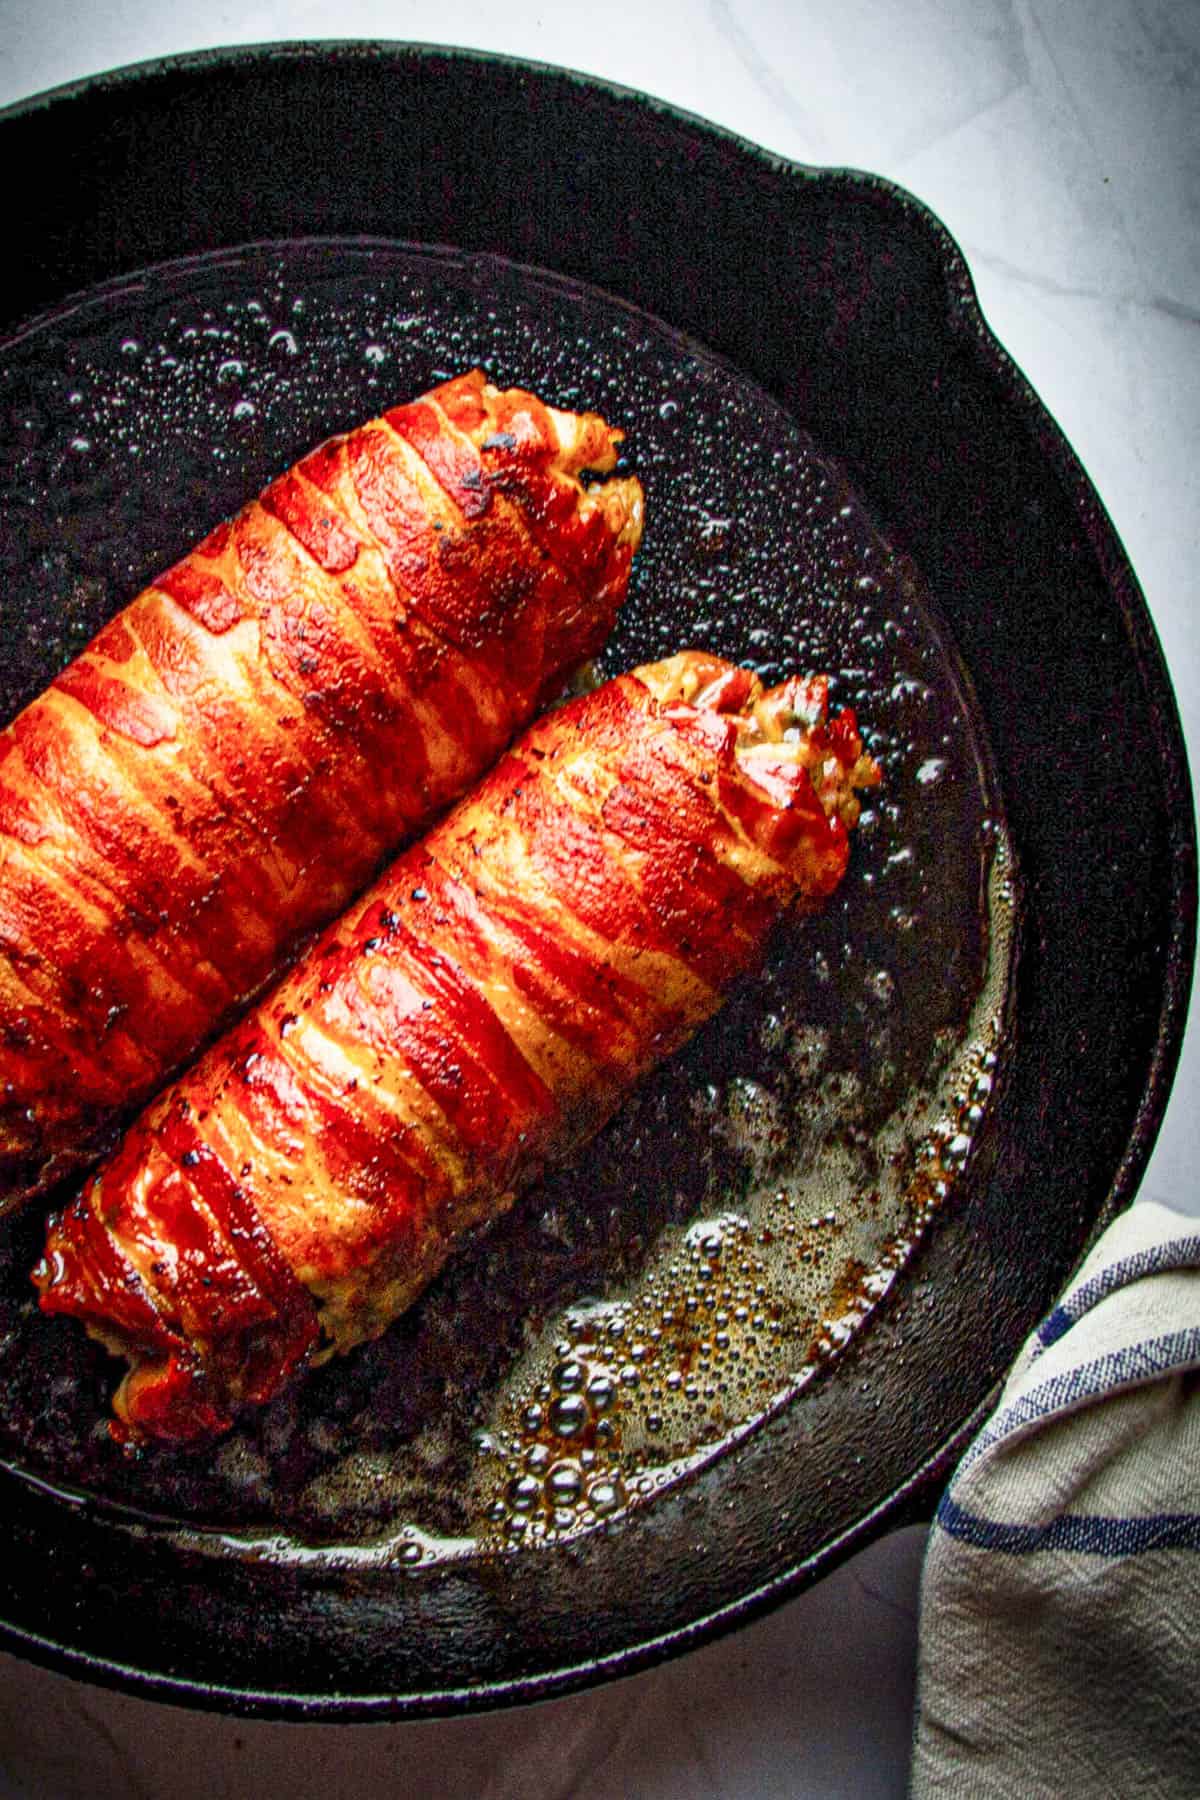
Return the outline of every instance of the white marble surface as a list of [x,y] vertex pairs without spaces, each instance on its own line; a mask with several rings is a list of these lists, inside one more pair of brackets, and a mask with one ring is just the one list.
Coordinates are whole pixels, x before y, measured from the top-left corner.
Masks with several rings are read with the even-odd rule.
[[[0,0],[0,105],[63,81],[145,57],[215,44],[293,38],[403,38],[495,49],[587,70],[653,92],[801,161],[872,168],[908,186],[938,212],[966,251],[987,317],[1080,452],[1140,575],[1174,678],[1194,765],[1200,730],[1196,565],[1200,542],[1200,5],[1194,0],[846,0],[612,0],[600,9],[522,0],[491,8],[460,0],[176,1],[170,9],[144,1]],[[884,1796],[905,1792],[921,1531],[898,1532],[771,1617],[678,1663],[605,1689],[522,1712],[470,1720],[348,1730],[215,1720],[100,1692],[0,1657],[0,1795],[95,1796],[95,1800],[350,1792],[360,1795],[597,1796]],[[1192,1028],[1170,1111],[1142,1191],[1199,1215],[1198,1031]]]

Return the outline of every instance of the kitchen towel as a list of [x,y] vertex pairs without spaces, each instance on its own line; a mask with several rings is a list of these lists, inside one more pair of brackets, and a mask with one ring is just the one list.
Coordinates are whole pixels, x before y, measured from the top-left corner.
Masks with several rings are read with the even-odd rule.
[[962,1460],[938,1509],[922,1574],[918,1685],[911,1791],[914,1800],[1055,1795],[1200,1796],[1200,1699],[1196,1647],[1200,1616],[1200,1221],[1144,1199],[1123,1213],[1102,1236],[1062,1299],[1025,1344],[992,1416]]

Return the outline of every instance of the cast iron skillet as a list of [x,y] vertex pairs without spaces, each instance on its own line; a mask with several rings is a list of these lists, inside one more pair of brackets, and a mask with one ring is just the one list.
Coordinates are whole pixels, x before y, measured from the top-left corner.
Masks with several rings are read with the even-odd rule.
[[261,240],[353,234],[490,251],[597,285],[701,340],[781,402],[841,464],[889,536],[914,557],[952,628],[990,736],[1023,880],[1023,947],[1015,998],[1017,1048],[982,1178],[930,1239],[922,1264],[939,1306],[891,1357],[904,1308],[891,1309],[869,1336],[887,1403],[878,1411],[854,1379],[828,1379],[728,1456],[640,1513],[630,1525],[524,1559],[386,1575],[213,1560],[152,1530],[132,1535],[87,1500],[72,1502],[12,1475],[0,1480],[0,1615],[9,1647],[72,1673],[195,1705],[311,1717],[383,1717],[532,1699],[636,1668],[695,1643],[793,1592],[879,1532],[926,1510],[1013,1355],[1100,1227],[1132,1198],[1165,1106],[1184,1023],[1195,923],[1195,850],[1188,773],[1169,681],[1139,589],[1101,504],[1050,417],[983,324],[961,256],[940,225],[908,195],[875,177],[795,167],[643,97],[555,70],[457,52],[362,44],[289,46],[205,54],[109,75],[18,105],[0,118],[3,165],[39,176],[8,183],[2,330],[95,283],[168,258]]

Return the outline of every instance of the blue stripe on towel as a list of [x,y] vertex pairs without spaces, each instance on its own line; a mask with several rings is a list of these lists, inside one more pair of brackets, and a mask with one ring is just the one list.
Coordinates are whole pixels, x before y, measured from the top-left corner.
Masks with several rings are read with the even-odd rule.
[[1107,1295],[1145,1276],[1186,1268],[1200,1267],[1200,1236],[1189,1236],[1143,1250],[1109,1264],[1091,1276],[1054,1308],[1038,1329],[1034,1356],[1058,1341],[1076,1321]]
[[1200,1328],[1192,1327],[1132,1345],[1062,1372],[1020,1396],[998,1413],[976,1438],[959,1467],[957,1481],[978,1458],[1010,1434],[1048,1418],[1065,1409],[1104,1397],[1107,1393],[1200,1365]]
[[1193,1514],[1163,1514],[1137,1518],[1061,1514],[1043,1526],[1013,1524],[987,1519],[964,1510],[946,1493],[937,1512],[937,1524],[951,1536],[977,1548],[1019,1555],[1058,1551],[1109,1557],[1126,1557],[1158,1550],[1200,1550],[1200,1516]]
[[1038,1327],[1036,1345],[1033,1352],[1034,1357],[1055,1343],[1068,1332],[1076,1321],[1076,1315],[1063,1304],[1059,1304]]

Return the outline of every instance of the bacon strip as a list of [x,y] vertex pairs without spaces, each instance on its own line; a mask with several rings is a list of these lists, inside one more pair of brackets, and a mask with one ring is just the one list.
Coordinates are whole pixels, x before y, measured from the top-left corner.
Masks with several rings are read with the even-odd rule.
[[45,1310],[72,1314],[132,1365],[115,1397],[118,1436],[188,1440],[227,1426],[239,1405],[269,1398],[299,1366],[377,1335],[412,1301],[472,1223],[505,1208],[518,1190],[596,1131],[638,1079],[715,1011],[732,979],[755,963],[770,928],[788,906],[815,907],[842,879],[859,786],[878,779],[849,712],[827,725],[823,683],[788,682],[766,695],[750,673],[687,653],[613,682],[543,718],[461,804],[393,864],[243,1023],[148,1109],[73,1206],[53,1220],[36,1278]]
[[477,370],[316,449],[145,591],[0,736],[0,1211],[90,1158],[99,1132],[137,1105],[275,975],[302,936],[335,915],[394,848],[462,794],[576,666],[600,648],[624,594],[641,527],[642,490],[632,476],[584,485],[583,474],[613,471],[620,434],[595,415],[556,411],[522,390],[499,392]]

